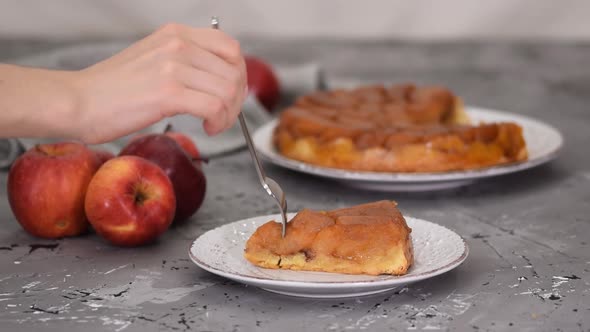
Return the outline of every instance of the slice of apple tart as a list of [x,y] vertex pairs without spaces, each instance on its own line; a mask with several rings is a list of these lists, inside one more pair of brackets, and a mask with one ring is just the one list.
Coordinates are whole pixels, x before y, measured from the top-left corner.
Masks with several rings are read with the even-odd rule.
[[382,274],[403,275],[413,263],[413,253],[410,235],[411,231],[394,201],[380,201],[331,211],[314,211],[305,209],[300,212],[288,223],[285,237],[281,238],[281,224],[271,220],[259,227],[246,243],[245,258],[252,263],[263,268],[332,272],[337,273],[378,275]]

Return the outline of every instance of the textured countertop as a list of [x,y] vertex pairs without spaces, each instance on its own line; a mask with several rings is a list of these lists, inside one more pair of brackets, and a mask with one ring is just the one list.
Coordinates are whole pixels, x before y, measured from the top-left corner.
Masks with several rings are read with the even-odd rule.
[[[0,172],[0,331],[190,331],[334,331],[367,329],[372,331],[449,330],[590,331],[590,157],[588,153],[590,116],[590,45],[475,43],[439,44],[312,42],[279,43],[275,42],[249,42],[244,48],[281,64],[314,60],[321,64],[331,85],[381,81],[412,81],[445,84],[464,97],[468,104],[504,110],[538,118],[560,129],[566,141],[559,158],[550,164],[516,174],[491,179],[458,189],[426,193],[389,193],[367,192],[267,165],[267,173],[281,183],[287,193],[292,212],[304,207],[326,209],[382,199],[396,199],[405,214],[433,221],[453,229],[467,240],[471,254],[465,263],[449,273],[387,293],[367,297],[331,300],[317,300],[287,297],[228,281],[199,269],[188,259],[187,251],[192,241],[205,231],[234,220],[275,212],[273,202],[259,189],[248,153],[244,151],[213,160],[206,167],[208,190],[204,206],[187,225],[169,230],[156,245],[132,249],[112,247],[94,235],[53,241],[36,239],[26,234],[15,221],[6,199],[6,172]],[[37,53],[60,45],[0,40],[0,60]]]

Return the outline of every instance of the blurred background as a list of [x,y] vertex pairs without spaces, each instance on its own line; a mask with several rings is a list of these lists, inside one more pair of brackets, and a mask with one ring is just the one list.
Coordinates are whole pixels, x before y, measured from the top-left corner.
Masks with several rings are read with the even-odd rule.
[[206,26],[210,15],[219,15],[223,20],[223,29],[238,37],[253,37],[285,39],[375,39],[422,40],[556,40],[585,41],[590,39],[590,1],[578,0],[567,1],[509,0],[481,1],[464,0],[444,1],[371,0],[367,1],[303,0],[291,1],[257,0],[227,1],[197,0],[175,0],[171,1],[153,0],[54,0],[50,1],[28,0],[0,0],[0,39],[47,39],[54,40],[126,38],[144,35],[162,24],[173,21],[198,26]]

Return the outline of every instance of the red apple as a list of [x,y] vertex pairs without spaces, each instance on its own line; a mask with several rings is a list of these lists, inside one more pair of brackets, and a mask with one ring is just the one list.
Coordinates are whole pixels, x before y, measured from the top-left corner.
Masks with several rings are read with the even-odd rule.
[[173,128],[171,124],[168,124],[164,130],[164,134],[170,137],[176,141],[189,156],[192,160],[192,161],[196,163],[200,166],[202,160],[200,154],[200,152],[195,144],[191,138],[186,135],[182,133],[173,131]]
[[112,152],[102,149],[95,149],[93,150],[98,160],[99,166],[99,167],[105,163],[107,161],[115,157],[115,156]]
[[[170,137],[175,140],[188,155],[192,160],[194,162],[200,166],[203,160],[200,155],[200,152],[195,144],[190,137],[180,132],[173,131],[172,127],[169,123],[165,128],[164,133],[165,135]],[[137,134],[130,139],[129,143],[139,138],[146,136],[146,134]]]
[[65,142],[63,143],[37,145],[26,152],[16,160],[11,169],[8,177],[7,192],[10,205],[17,220],[27,232],[38,237],[49,238],[56,238],[79,235],[87,230],[88,224],[84,209],[84,203],[87,187],[98,167],[97,159],[94,153],[83,144]]
[[200,164],[200,153],[198,149],[194,143],[189,137],[182,133],[178,132],[169,131],[164,134],[173,139],[192,159],[194,161],[198,161]]
[[247,71],[247,81],[249,92],[254,94],[258,100],[268,111],[272,111],[279,101],[280,93],[280,86],[279,81],[271,66],[262,59],[252,56],[245,56],[245,60]]
[[97,233],[115,245],[124,246],[136,246],[146,244],[153,241],[168,228],[174,218],[176,202],[172,183],[162,169],[155,164],[143,158],[132,156],[116,157],[108,161],[98,170],[89,185],[85,201],[85,210],[90,222]]
[[187,219],[193,215],[202,204],[206,190],[206,178],[200,167],[194,163],[188,155],[176,141],[170,137],[164,134],[152,134],[137,138],[130,142],[120,153],[121,156],[126,155],[133,155],[145,158],[160,166],[169,177],[173,185],[176,199],[176,210],[175,221],[182,221]]

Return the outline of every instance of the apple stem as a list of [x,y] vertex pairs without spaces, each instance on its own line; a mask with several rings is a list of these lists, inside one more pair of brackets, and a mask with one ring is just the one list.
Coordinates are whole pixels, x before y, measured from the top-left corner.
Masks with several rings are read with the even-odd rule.
[[41,144],[35,144],[34,149],[38,152],[42,153],[44,155],[48,156],[52,156],[46,148]]
[[164,133],[166,133],[172,131],[173,127],[172,124],[168,123],[167,122],[166,128],[165,126]]
[[134,200],[136,204],[141,205],[147,198],[145,194],[139,191],[138,190],[135,194]]

